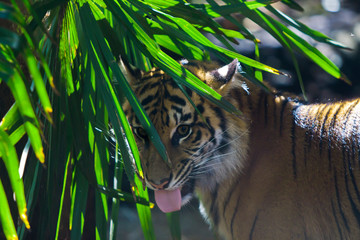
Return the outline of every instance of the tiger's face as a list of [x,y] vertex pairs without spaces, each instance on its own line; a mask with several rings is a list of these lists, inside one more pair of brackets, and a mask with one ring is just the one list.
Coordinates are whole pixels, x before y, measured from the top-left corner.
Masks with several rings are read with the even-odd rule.
[[[147,186],[155,191],[155,199],[160,192],[167,194],[174,191],[181,195],[181,204],[185,204],[191,197],[196,188],[211,190],[227,176],[241,169],[243,162],[238,160],[240,155],[246,155],[246,148],[245,144],[247,136],[246,123],[242,120],[228,113],[187,88],[186,91],[199,113],[194,108],[174,81],[161,70],[156,69],[144,74],[141,79],[136,80],[131,83],[134,91],[156,129],[167,151],[170,165],[166,164],[157,151],[129,105],[125,104],[124,108],[136,139],[141,157],[141,162]],[[203,68],[197,63],[185,67],[206,82],[206,78],[216,75]]]

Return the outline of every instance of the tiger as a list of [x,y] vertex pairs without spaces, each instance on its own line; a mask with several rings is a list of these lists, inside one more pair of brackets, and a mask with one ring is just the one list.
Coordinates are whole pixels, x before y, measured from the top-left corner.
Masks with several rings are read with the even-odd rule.
[[127,71],[129,83],[159,134],[168,154],[170,165],[162,159],[128,103],[123,106],[137,143],[141,157],[141,164],[147,187],[155,192],[155,200],[160,209],[165,212],[177,211],[194,196],[198,198],[200,212],[216,234],[224,239],[360,239],[360,194],[359,190],[360,172],[360,99],[346,100],[337,102],[308,104],[300,98],[288,93],[281,93],[266,83],[268,91],[241,75],[239,61],[236,59],[226,65],[222,66],[214,62],[196,61],[180,61],[181,65],[218,93],[242,112],[240,116],[225,110],[204,97],[186,87],[180,89],[178,84],[161,69],[155,68],[147,72]]

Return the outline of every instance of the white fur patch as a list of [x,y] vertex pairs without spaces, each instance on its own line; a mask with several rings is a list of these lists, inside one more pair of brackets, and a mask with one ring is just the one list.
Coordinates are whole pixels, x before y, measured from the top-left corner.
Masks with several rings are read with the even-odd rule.
[[229,66],[227,65],[224,66],[217,70],[217,71],[221,77],[226,78],[227,75],[229,70]]
[[250,95],[249,88],[245,82],[242,82],[241,85],[241,87],[245,90],[248,95]]
[[181,59],[183,60],[180,60],[181,65],[186,65],[190,62],[186,59]]

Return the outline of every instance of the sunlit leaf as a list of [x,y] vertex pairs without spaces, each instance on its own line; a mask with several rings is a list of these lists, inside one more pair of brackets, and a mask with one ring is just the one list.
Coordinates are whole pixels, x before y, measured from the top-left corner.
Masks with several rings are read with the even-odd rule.
[[28,221],[26,203],[23,183],[20,178],[18,170],[19,168],[19,162],[15,147],[11,142],[8,135],[2,130],[0,130],[0,149],[1,155],[8,173],[13,191],[14,191],[18,208],[19,215],[21,219],[29,230],[30,226]]
[[[297,74],[301,77],[294,51],[307,57],[335,77],[344,77],[338,68],[319,51],[286,26],[291,26],[320,42],[324,42],[336,47],[345,47],[321,33],[284,14],[273,0],[235,1],[231,0],[199,2],[170,0],[121,0],[69,1],[65,0],[21,1],[10,0],[11,4],[0,3],[0,19],[7,23],[0,27],[0,83],[7,84],[15,100],[12,108],[6,109],[0,127],[0,156],[5,163],[10,182],[19,181],[13,187],[20,214],[23,218],[28,207],[27,216],[30,224],[37,227],[29,232],[20,220],[14,224],[8,209],[8,201],[11,197],[0,191],[0,220],[6,237],[10,239],[16,236],[15,228],[20,239],[36,238],[41,239],[117,239],[116,230],[119,209],[123,201],[136,205],[145,239],[155,239],[150,209],[155,205],[150,202],[144,183],[139,154],[131,129],[123,110],[123,103],[127,100],[164,160],[172,165],[159,136],[117,64],[120,58],[145,72],[157,66],[173,79],[186,96],[188,88],[235,115],[242,114],[220,95],[179,64],[178,60],[182,58],[202,60],[210,60],[210,56],[226,64],[236,58],[243,64],[243,76],[266,90],[266,84],[262,82],[262,72],[283,74],[278,70],[259,62],[263,54],[258,44],[261,40],[243,25],[243,19],[248,18],[268,32],[284,47],[290,51]],[[234,47],[244,39],[255,45],[255,59],[243,56]],[[181,237],[178,212],[168,216],[173,240]],[[293,0],[282,0],[283,6],[302,12],[301,6]],[[232,30],[222,25],[219,16],[233,24]],[[124,172],[130,185],[121,178]],[[213,37],[221,46],[210,42]],[[262,8],[266,8],[272,13],[262,12]],[[108,131],[116,135],[110,137]],[[115,150],[110,146],[115,142]],[[21,155],[20,165],[17,157]],[[124,191],[130,187],[132,192]]]
[[5,236],[7,240],[14,240],[18,239],[18,238],[14,224],[11,214],[5,191],[2,184],[1,179],[0,181],[0,204],[1,208],[0,215],[0,219],[3,231]]

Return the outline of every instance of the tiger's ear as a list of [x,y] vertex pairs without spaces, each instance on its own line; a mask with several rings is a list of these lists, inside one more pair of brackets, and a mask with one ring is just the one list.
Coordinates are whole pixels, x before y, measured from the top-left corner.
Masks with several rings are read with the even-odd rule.
[[132,65],[128,62],[123,60],[121,56],[119,58],[119,66],[121,71],[127,80],[130,84],[135,84],[143,77],[144,73],[142,70],[138,69],[134,66]]
[[230,63],[217,69],[211,71],[206,74],[206,83],[214,89],[214,90],[222,92],[228,87],[235,74],[239,69],[240,65],[237,59],[235,59]]

